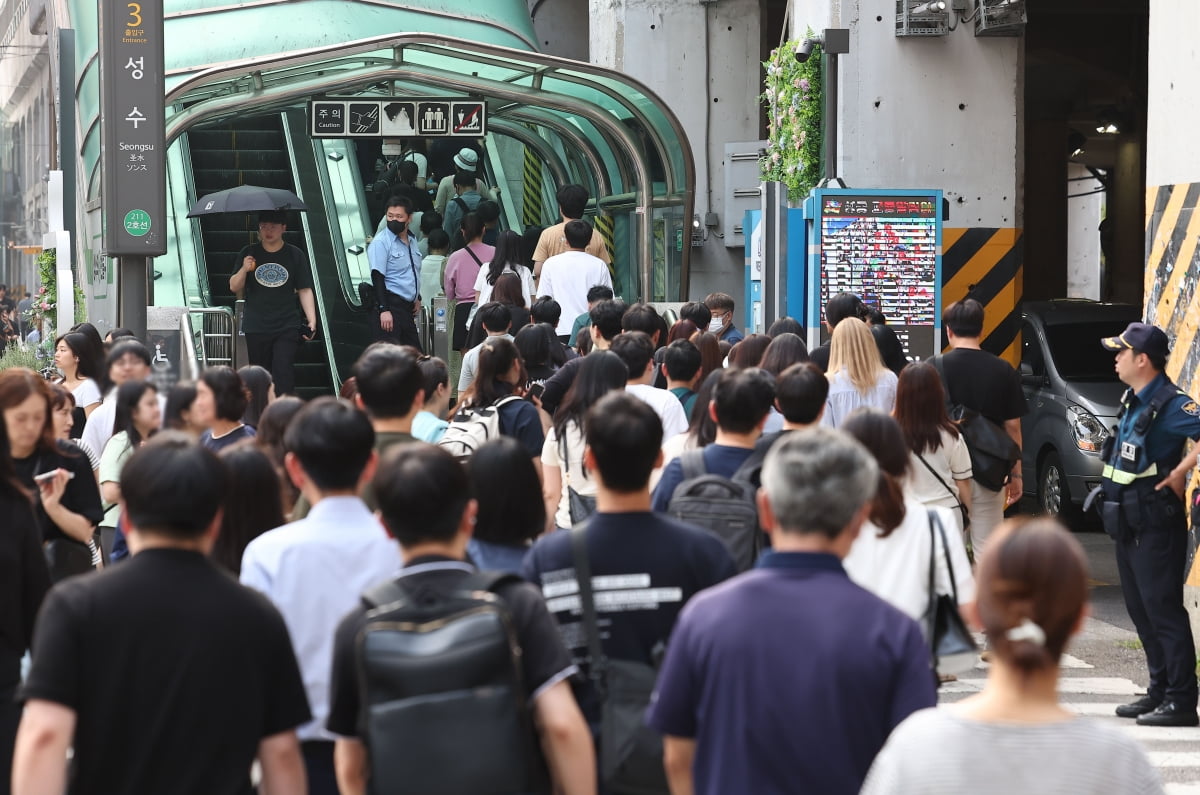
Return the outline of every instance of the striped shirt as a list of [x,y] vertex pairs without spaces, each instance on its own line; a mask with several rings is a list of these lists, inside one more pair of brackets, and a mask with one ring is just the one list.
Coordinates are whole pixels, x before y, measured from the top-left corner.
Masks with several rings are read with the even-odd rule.
[[860,795],[883,795],[887,793],[920,793],[924,795],[1013,795],[1059,795],[1064,792],[1073,795],[1160,795],[1164,792],[1159,777],[1134,739],[1107,725],[1083,717],[1043,724],[985,723],[960,716],[953,707],[916,711],[897,727],[873,763]]

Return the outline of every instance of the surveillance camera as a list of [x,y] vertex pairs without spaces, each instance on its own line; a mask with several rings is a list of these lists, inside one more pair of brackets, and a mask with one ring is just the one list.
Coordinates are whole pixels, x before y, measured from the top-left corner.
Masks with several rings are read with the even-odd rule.
[[804,63],[809,60],[816,45],[821,43],[819,39],[805,38],[795,52],[795,57],[798,62]]

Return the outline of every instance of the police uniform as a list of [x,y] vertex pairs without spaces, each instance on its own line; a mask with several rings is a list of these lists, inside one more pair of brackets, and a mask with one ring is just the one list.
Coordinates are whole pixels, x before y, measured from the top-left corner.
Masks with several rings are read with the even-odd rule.
[[[1183,594],[1188,545],[1186,510],[1182,501],[1171,488],[1154,489],[1181,461],[1185,439],[1200,439],[1200,406],[1172,383],[1165,373],[1160,373],[1138,392],[1126,389],[1117,425],[1104,448],[1102,515],[1106,532],[1114,538],[1124,601],[1144,648],[1150,679],[1147,697],[1117,710],[1122,717],[1139,717],[1139,723],[1154,725],[1195,725],[1197,698],[1194,643]],[[1122,335],[1101,341],[1110,350],[1132,349],[1136,352],[1167,351],[1166,334],[1154,327],[1134,322]]]

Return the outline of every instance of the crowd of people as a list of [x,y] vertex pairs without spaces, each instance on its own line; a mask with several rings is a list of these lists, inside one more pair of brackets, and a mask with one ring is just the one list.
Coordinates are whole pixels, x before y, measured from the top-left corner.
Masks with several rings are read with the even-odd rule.
[[[980,349],[984,309],[970,298],[945,308],[953,350],[935,361],[887,365],[885,322],[846,293],[827,306],[830,343],[810,354],[790,317],[744,337],[732,322],[733,300],[722,293],[687,304],[671,326],[652,306],[613,298],[602,257],[586,254],[595,231],[567,212],[529,276],[557,285],[558,258],[569,254],[573,299],[527,295],[516,235],[502,234],[490,266],[446,260],[447,293],[473,302],[482,340],[466,350],[465,380],[452,390],[448,364],[410,345],[387,340],[369,346],[337,398],[278,397],[271,372],[259,366],[206,369],[197,381],[159,392],[149,381],[150,355],[144,344],[121,333],[104,343],[90,326],[66,333],[55,344],[60,383],[17,367],[0,373],[0,773],[15,793],[1161,792],[1154,773],[1133,739],[1074,715],[1056,703],[1057,665],[1087,603],[1087,564],[1079,545],[1051,519],[1002,521],[997,508],[1019,494],[1019,463],[999,492],[974,482],[965,440],[947,404],[968,404],[1000,428],[1010,429],[1025,411],[1013,369]],[[933,651],[932,604],[951,593],[963,620],[986,636],[992,667],[982,693],[949,710],[936,707],[939,681],[953,678]],[[496,300],[510,280],[512,306],[531,298],[534,311],[514,336],[512,307]],[[464,212],[465,249],[480,242],[474,213]],[[594,256],[601,267],[583,279],[574,255]],[[423,279],[408,259],[412,289]]]

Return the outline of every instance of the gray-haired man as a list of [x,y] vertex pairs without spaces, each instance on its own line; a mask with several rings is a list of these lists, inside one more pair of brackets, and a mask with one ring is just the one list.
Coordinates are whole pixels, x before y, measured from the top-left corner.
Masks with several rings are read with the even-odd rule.
[[869,451],[841,432],[818,428],[794,432],[773,447],[764,464],[758,512],[773,541],[773,550],[762,556],[756,568],[694,597],[684,609],[675,628],[648,717],[649,724],[664,733],[665,763],[673,791],[702,793],[790,791],[802,780],[807,791],[851,795],[858,792],[872,761],[893,728],[909,714],[937,702],[929,651],[917,623],[849,580],[841,564],[867,516],[876,488],[877,466]]

